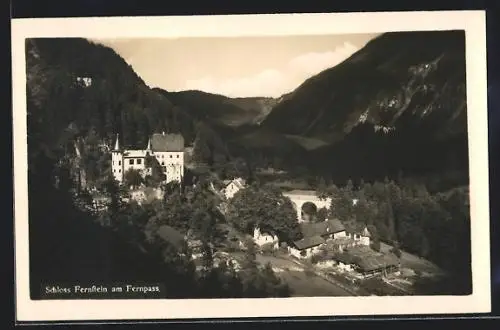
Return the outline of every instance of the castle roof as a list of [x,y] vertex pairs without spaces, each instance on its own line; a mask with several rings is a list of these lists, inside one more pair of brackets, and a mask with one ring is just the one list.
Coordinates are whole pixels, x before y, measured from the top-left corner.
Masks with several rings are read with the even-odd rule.
[[141,158],[145,157],[145,151],[141,150],[125,150],[123,153],[124,158]]
[[184,137],[180,134],[153,134],[150,141],[151,143],[151,149],[155,152],[179,152],[184,150]]

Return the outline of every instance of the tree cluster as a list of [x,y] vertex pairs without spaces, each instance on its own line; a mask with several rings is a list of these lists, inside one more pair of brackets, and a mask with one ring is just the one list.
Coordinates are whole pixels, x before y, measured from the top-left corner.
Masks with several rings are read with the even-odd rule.
[[262,186],[252,185],[237,192],[229,202],[227,215],[228,221],[234,225],[239,230],[248,234],[253,234],[253,230],[257,227],[264,233],[276,234],[281,241],[288,242],[300,239],[301,234],[295,209],[289,198],[283,196],[280,190],[270,186]]
[[374,247],[380,250],[380,241],[385,242],[394,247],[394,252],[399,256],[401,249],[434,262],[453,276],[460,279],[462,287],[456,290],[468,290],[471,276],[471,261],[469,197],[467,188],[456,188],[444,193],[430,194],[424,184],[391,181],[387,179],[383,182],[376,182],[372,184],[362,182],[355,188],[350,180],[343,188],[332,186],[330,190],[332,201],[330,216],[337,217],[346,224],[357,224],[361,227],[367,226],[371,233]]

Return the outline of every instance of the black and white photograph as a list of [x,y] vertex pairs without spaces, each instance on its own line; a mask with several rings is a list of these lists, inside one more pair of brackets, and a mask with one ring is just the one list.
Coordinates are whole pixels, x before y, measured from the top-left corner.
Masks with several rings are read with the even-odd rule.
[[[196,17],[158,19],[156,30],[150,21],[141,29],[139,20],[116,19],[64,19],[41,22],[19,22],[18,39],[13,38],[14,94],[14,124],[16,215],[17,300],[39,310],[36,317],[73,319],[90,307],[89,318],[104,318],[105,303],[112,304],[119,318],[139,317],[138,311],[117,313],[121,306],[154,306],[143,317],[271,316],[276,306],[293,306],[303,315],[372,314],[397,314],[489,311],[489,237],[487,166],[485,81],[484,17],[481,12],[426,13],[439,20],[423,19],[423,12],[396,14],[336,14],[294,16],[280,15],[205,18],[196,23]],[[275,311],[277,316],[293,316],[290,311]],[[436,28],[424,24],[432,21]]]

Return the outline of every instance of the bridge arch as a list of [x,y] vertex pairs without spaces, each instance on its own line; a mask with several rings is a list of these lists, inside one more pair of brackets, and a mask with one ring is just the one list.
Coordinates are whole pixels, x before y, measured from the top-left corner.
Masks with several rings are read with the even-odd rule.
[[315,191],[292,190],[294,191],[287,192],[282,195],[289,198],[294,206],[297,213],[297,218],[299,222],[304,222],[303,211],[304,205],[306,205],[306,208],[312,204],[316,207],[316,213],[319,209],[324,208],[329,209],[331,205],[331,198],[322,199],[318,197]]
[[318,211],[318,207],[312,202],[308,201],[302,204],[301,211],[301,219],[304,221],[311,221],[316,215]]

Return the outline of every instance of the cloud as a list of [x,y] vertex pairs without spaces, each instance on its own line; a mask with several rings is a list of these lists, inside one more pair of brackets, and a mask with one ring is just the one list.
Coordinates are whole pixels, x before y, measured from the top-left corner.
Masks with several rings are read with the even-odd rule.
[[294,58],[288,63],[291,70],[296,72],[299,74],[310,76],[337,65],[346,59],[359,49],[350,43],[346,42],[341,46],[337,47],[334,51],[322,52],[313,52],[304,54]]
[[350,43],[346,42],[332,51],[324,52],[313,52],[302,54],[292,59],[281,69],[268,69],[246,77],[236,77],[216,78],[212,76],[208,76],[197,79],[186,81],[183,90],[200,90],[211,93],[220,94],[232,97],[244,97],[261,96],[278,97],[293,90],[300,85],[303,81],[324,70],[332,67],[340,63],[359,49]]

